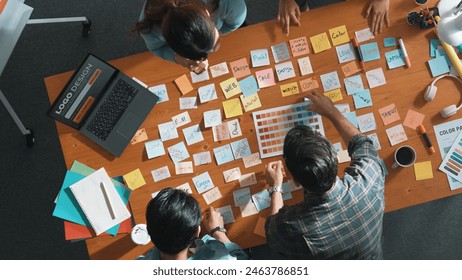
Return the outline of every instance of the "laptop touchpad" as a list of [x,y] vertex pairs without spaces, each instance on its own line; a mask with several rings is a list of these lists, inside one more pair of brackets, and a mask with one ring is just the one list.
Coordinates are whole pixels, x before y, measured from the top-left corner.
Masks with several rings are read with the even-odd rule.
[[121,121],[120,125],[117,130],[117,132],[126,138],[130,139],[133,137],[137,130],[141,122],[140,118],[133,114],[129,112],[128,111]]

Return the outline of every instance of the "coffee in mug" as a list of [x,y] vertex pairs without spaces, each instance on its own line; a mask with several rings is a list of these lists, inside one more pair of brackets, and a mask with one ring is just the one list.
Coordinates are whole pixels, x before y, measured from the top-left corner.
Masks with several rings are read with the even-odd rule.
[[416,157],[416,153],[414,149],[412,147],[408,146],[401,146],[396,150],[394,155],[395,161],[392,167],[394,169],[400,166],[401,167],[408,167],[415,163]]

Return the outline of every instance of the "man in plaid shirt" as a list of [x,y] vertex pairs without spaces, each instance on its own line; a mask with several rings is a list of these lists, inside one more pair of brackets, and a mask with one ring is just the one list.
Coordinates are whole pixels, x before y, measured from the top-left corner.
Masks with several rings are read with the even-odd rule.
[[338,162],[335,150],[328,140],[307,126],[296,126],[286,136],[284,144],[284,163],[295,181],[304,187],[304,201],[292,206],[283,206],[281,187],[283,179],[283,167],[281,161],[269,163],[266,170],[266,177],[272,199],[270,209],[271,213],[265,224],[268,246],[288,259],[382,259],[381,237],[384,208],[384,179],[386,170],[370,139],[362,134],[338,111],[329,98],[314,91],[308,95],[312,103],[309,109],[322,115],[331,121],[348,147],[351,163],[345,170],[344,179],[337,178]]

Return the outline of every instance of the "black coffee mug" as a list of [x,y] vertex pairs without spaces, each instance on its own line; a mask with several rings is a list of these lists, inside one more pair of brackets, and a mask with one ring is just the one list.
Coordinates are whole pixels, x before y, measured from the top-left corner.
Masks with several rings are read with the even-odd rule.
[[416,159],[416,153],[414,149],[412,147],[408,146],[401,146],[395,151],[394,156],[395,161],[392,166],[393,170],[394,169],[398,167],[408,167],[413,165]]

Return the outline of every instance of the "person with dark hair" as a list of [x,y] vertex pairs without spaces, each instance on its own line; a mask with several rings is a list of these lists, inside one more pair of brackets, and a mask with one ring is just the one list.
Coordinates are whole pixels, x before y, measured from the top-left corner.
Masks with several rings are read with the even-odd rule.
[[307,96],[312,102],[309,108],[330,120],[338,131],[343,141],[348,144],[348,151],[352,161],[345,170],[343,179],[337,177],[338,163],[335,149],[327,139],[307,126],[296,126],[289,131],[284,140],[283,155],[286,167],[296,182],[304,188],[304,200],[296,205],[284,206],[281,192],[284,170],[282,161],[272,162],[267,165],[266,177],[271,197],[270,215],[267,219],[265,226],[268,246],[288,259],[382,259],[381,237],[384,208],[384,200],[385,168],[374,147],[372,140],[360,133],[337,109],[328,97],[314,91]]
[[220,41],[220,36],[235,30],[243,24],[247,13],[246,5],[244,0],[146,0],[138,22],[135,28],[145,41],[147,48],[157,56],[163,59],[183,65],[196,73],[200,73],[206,70],[208,66],[208,55],[219,49]]
[[[230,241],[227,237],[223,219],[220,213],[211,207],[206,212],[205,227],[208,233],[201,239],[197,239],[201,231],[201,225],[202,216],[200,207],[197,201],[189,194],[181,190],[171,188],[167,188],[160,191],[148,204],[146,211],[147,230],[152,242],[156,246],[145,255],[136,259],[155,260],[183,260],[218,259],[222,260],[227,259],[248,259],[247,255],[237,244]],[[192,254],[190,248],[195,240],[196,252]]]
[[[286,35],[290,34],[289,33],[289,27],[291,23],[300,26],[300,13],[309,9],[308,0],[279,0],[279,7],[277,19]],[[389,17],[388,13],[389,9],[389,0],[369,0],[367,5],[365,9],[364,17],[368,19],[369,26],[372,33],[375,35],[381,32],[384,25],[389,26]]]

